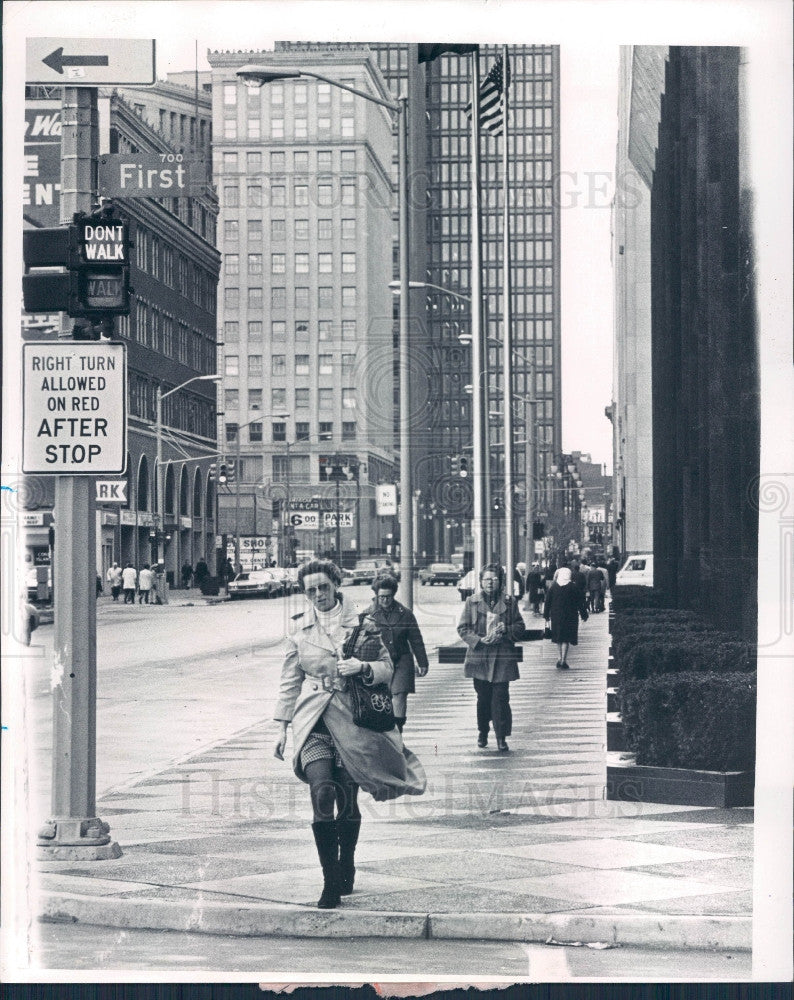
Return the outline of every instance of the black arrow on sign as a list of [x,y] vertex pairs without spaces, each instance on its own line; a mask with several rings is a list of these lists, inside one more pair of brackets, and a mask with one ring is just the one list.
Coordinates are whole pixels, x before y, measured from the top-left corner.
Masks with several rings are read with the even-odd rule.
[[67,56],[63,54],[63,46],[54,51],[42,60],[43,63],[58,73],[63,75],[63,67],[68,66],[106,66],[110,63],[108,56],[79,56],[75,55]]

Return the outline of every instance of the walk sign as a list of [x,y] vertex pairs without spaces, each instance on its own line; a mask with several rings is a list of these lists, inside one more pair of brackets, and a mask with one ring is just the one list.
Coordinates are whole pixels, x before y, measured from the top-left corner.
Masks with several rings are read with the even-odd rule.
[[153,39],[30,37],[26,39],[26,84],[58,84],[62,86],[149,85],[156,83],[155,62],[155,43]]
[[126,388],[126,345],[118,343],[31,342],[23,345],[23,473],[72,475],[123,474],[126,468],[127,393]]

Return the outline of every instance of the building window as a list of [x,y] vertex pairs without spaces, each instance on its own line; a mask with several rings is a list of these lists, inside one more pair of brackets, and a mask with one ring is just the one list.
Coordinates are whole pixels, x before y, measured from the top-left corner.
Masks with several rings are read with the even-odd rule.
[[320,206],[331,206],[333,203],[333,186],[329,184],[318,184],[317,189],[317,204]]
[[333,268],[332,265],[332,253],[320,253],[318,256],[318,269],[319,273],[332,273]]
[[318,239],[323,240],[330,240],[333,236],[333,225],[331,219],[318,219]]
[[295,83],[293,91],[293,100],[296,105],[307,104],[307,98],[308,88],[306,83]]
[[[350,104],[354,103],[355,95],[349,91],[345,90],[340,90],[342,104]],[[346,84],[348,86],[356,86],[356,81],[352,79],[344,79],[339,82]]]
[[309,398],[309,388],[295,388],[295,409],[308,409],[310,401]]
[[322,309],[329,309],[333,307],[333,286],[318,286],[318,306]]
[[342,255],[342,273],[356,273],[356,254],[352,252],[344,252]]
[[271,410],[274,412],[284,411],[286,407],[286,389],[282,387],[273,387],[271,390]]
[[257,340],[262,339],[263,331],[263,326],[262,321],[256,320],[248,321],[248,336],[249,340]]
[[276,443],[286,442],[286,422],[280,421],[272,422],[272,441]]
[[226,442],[229,443],[235,443],[237,439],[238,429],[238,424],[235,422],[227,422],[225,426]]
[[320,440],[329,440],[333,438],[333,422],[319,422],[319,434]]
[[229,388],[225,390],[224,397],[224,404],[225,410],[237,410],[239,406],[239,390]]
[[356,305],[356,286],[342,286],[342,304],[343,308],[354,308]]
[[227,276],[235,275],[239,274],[239,254],[226,254],[224,257],[224,275]]
[[356,203],[356,184],[341,184],[341,204],[345,206],[354,206]]
[[249,139],[259,139],[261,136],[261,124],[260,120],[257,116],[256,118],[249,118],[247,124],[247,133]]
[[295,340],[309,340],[309,324],[307,320],[297,320],[295,324]]
[[223,168],[224,172],[236,172],[238,168],[238,156],[237,152],[227,152],[229,151],[223,153],[222,160]]
[[293,160],[294,172],[297,174],[303,174],[308,173],[309,165],[309,155],[307,151],[295,151],[293,155]]
[[318,341],[328,341],[332,339],[332,325],[330,320],[320,320],[318,323]]
[[286,153],[283,151],[272,151],[270,154],[270,163],[271,173],[284,173],[286,168]]
[[342,393],[342,407],[345,409],[355,409],[357,405],[356,398],[356,388],[343,388]]
[[271,355],[272,371],[273,376],[284,376],[286,373],[286,355],[278,354]]
[[235,287],[225,288],[224,297],[224,302],[227,309],[239,309],[239,288]]
[[354,218],[343,218],[341,221],[341,238],[344,240],[351,240],[356,238],[356,227]]
[[301,354],[295,356],[295,375],[310,375],[309,357],[310,356]]
[[356,167],[356,155],[355,150],[343,150],[341,153],[341,171],[344,173],[351,173],[355,171]]
[[306,118],[294,118],[294,139],[303,139],[307,138],[308,132],[308,123]]
[[230,321],[228,320],[224,322],[224,341],[227,343],[237,342],[239,339],[239,323],[236,321]]
[[248,287],[248,295],[247,300],[249,310],[262,310],[263,306],[263,289],[259,286]]
[[[284,241],[286,237],[286,224],[284,219],[272,219],[270,231],[271,241],[280,242]],[[251,232],[249,227],[249,240],[251,237]],[[260,224],[260,237],[261,235],[261,221]]]
[[257,241],[262,239],[263,232],[261,219],[248,219],[248,237],[249,241]]
[[334,390],[331,388],[320,388],[318,391],[318,405],[320,410],[326,410],[333,407],[333,398]]
[[227,242],[237,242],[239,238],[239,221],[235,219],[228,219],[224,221],[224,237]]
[[283,253],[275,253],[271,255],[271,274],[283,274],[286,270],[286,255]]
[[332,154],[330,150],[322,150],[317,152],[317,163],[318,173],[323,174],[330,174],[332,171]]
[[247,192],[247,203],[249,207],[262,207],[262,187],[258,184],[249,184]]
[[225,357],[224,374],[227,376],[235,376],[239,375],[239,355],[227,355]]
[[333,371],[333,355],[329,354],[320,354],[318,358],[318,373],[321,375],[332,375]]
[[284,120],[281,118],[271,118],[271,138],[276,139],[284,139]]
[[247,171],[248,175],[261,172],[262,166],[262,157],[261,152],[255,151],[250,151],[246,153]]
[[261,410],[263,401],[263,392],[261,388],[250,388],[248,391],[248,397],[249,409],[254,410]]
[[263,424],[260,420],[256,422],[251,422],[248,429],[249,433],[249,443],[261,443],[263,440]]
[[342,424],[342,441],[352,441],[356,439],[357,433],[357,425],[355,421],[350,422],[345,420]]
[[237,207],[239,204],[239,190],[238,185],[234,184],[235,185],[228,185],[224,187],[224,205],[227,207]]
[[248,275],[262,275],[262,254],[258,253],[248,253]]
[[275,185],[271,187],[271,205],[274,207],[286,207],[286,187],[282,185]]
[[352,354],[342,354],[341,359],[341,372],[343,377],[352,375],[355,365],[356,359],[356,355]]
[[330,117],[320,116],[317,120],[317,127],[319,133],[330,132],[331,125],[331,121]]
[[342,320],[342,340],[356,340],[356,324],[354,320]]
[[252,355],[248,355],[248,375],[261,375],[262,371],[262,355]]
[[355,119],[352,117],[342,117],[341,122],[341,134],[343,138],[355,138]]
[[302,184],[296,184],[294,187],[294,205],[297,207],[304,207],[309,205],[309,190],[308,185]]
[[227,140],[233,140],[237,138],[237,121],[233,118],[226,118],[223,123],[223,137]]
[[309,288],[305,286],[295,286],[295,296],[294,303],[296,309],[309,309]]
[[283,84],[279,83],[274,83],[269,86],[269,92],[271,105],[283,105],[284,101],[284,91]]
[[223,100],[224,106],[235,106],[237,103],[237,84],[235,83],[223,85]]
[[283,287],[273,287],[271,290],[271,307],[275,309],[284,309],[286,305],[286,289]]
[[294,228],[294,235],[296,240],[308,240],[309,236],[309,223],[308,219],[295,219]]
[[306,442],[310,440],[310,424],[307,422],[296,422],[295,427],[295,433],[296,441],[301,442]]
[[331,100],[331,87],[329,84],[320,82],[317,86],[317,104],[328,104]]
[[274,320],[271,324],[271,336],[274,341],[282,341],[286,340],[286,322],[279,320]]
[[294,258],[294,265],[295,273],[301,274],[305,274],[309,273],[309,253],[295,253]]

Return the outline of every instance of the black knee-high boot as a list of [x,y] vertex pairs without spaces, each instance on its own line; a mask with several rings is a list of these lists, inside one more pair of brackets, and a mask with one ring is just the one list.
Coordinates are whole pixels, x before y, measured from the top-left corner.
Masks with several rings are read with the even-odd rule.
[[312,822],[312,828],[323,873],[324,881],[323,891],[317,904],[318,908],[336,908],[340,902],[340,871],[338,849],[337,828],[334,820]]
[[395,723],[400,733],[402,733],[406,721],[406,717],[399,717],[395,716]]
[[340,895],[350,895],[353,891],[355,874],[354,857],[362,820],[337,819],[336,823],[338,833],[340,880]]

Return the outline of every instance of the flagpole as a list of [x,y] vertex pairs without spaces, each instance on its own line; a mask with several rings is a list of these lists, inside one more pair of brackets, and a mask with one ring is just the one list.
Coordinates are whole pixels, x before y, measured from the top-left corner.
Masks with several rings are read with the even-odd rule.
[[484,387],[485,375],[482,312],[481,239],[479,116],[480,75],[479,70],[479,49],[471,53],[471,131],[470,136],[471,152],[471,318],[473,454],[472,458],[473,512],[472,530],[474,550],[474,567],[477,579],[486,562],[486,532],[485,515],[487,499],[485,492],[485,426]]
[[504,474],[505,561],[507,573],[507,593],[513,594],[513,576],[515,568],[513,462],[514,435],[513,430],[513,363],[511,253],[509,197],[509,125],[508,84],[509,80],[508,45],[503,47],[502,105],[503,131],[502,137],[503,239],[503,355],[504,447],[503,454]]

